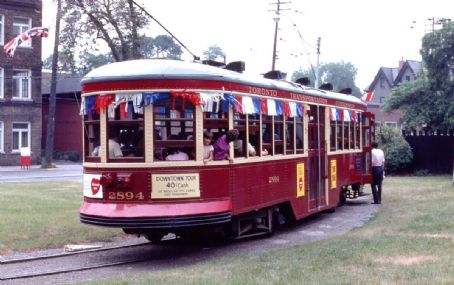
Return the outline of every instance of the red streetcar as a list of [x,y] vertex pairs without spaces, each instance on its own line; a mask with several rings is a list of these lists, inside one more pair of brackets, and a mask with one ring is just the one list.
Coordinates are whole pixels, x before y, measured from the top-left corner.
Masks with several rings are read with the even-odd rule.
[[[169,232],[181,236],[190,236],[203,230],[227,234],[234,239],[272,232],[275,224],[287,220],[297,220],[321,211],[332,209],[344,202],[346,197],[353,198],[358,196],[360,186],[371,181],[370,143],[374,136],[374,119],[362,101],[354,96],[306,87],[296,83],[249,76],[242,73],[201,64],[172,60],[133,60],[106,65],[89,72],[82,81],[83,89],[82,111],[84,119],[84,201],[80,209],[80,221],[91,225],[122,228],[128,234],[143,234],[150,240],[159,240]],[[230,143],[229,156],[234,159],[204,161],[204,131],[213,134],[213,142],[232,128],[238,130],[239,135],[235,141]],[[168,160],[176,151],[180,160]]]

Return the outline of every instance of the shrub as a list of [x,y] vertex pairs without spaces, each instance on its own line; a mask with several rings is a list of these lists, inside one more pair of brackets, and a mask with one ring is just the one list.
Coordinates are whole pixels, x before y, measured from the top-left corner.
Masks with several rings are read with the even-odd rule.
[[391,173],[395,173],[401,171],[406,167],[412,162],[413,156],[411,148],[407,141],[405,140],[400,132],[400,130],[386,126],[381,126],[376,135],[378,144],[380,148],[382,148],[385,154],[385,167],[387,172]]
[[81,156],[78,152],[72,151],[66,151],[62,152],[54,152],[53,157],[53,159],[60,160],[67,160],[75,162],[77,162],[81,160]]

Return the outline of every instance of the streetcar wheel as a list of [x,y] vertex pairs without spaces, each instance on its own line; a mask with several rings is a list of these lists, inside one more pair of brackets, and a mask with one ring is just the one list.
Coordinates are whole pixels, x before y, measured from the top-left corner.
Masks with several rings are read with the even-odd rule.
[[338,205],[339,207],[345,205],[346,201],[346,194],[342,188],[341,189],[339,195],[339,200]]
[[161,242],[164,235],[162,234],[146,234],[144,235],[146,239],[152,243],[159,243]]

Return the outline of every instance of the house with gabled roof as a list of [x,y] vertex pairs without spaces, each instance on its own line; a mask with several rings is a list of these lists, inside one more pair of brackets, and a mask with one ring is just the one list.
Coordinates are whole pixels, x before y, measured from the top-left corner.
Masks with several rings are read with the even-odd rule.
[[400,111],[394,111],[390,113],[385,113],[381,110],[381,106],[387,96],[391,93],[392,89],[402,82],[415,80],[420,74],[422,69],[422,65],[421,61],[409,60],[401,60],[399,63],[399,67],[380,67],[375,77],[366,92],[372,92],[373,96],[371,100],[367,102],[369,111],[375,114],[375,118],[376,126],[386,125],[394,127],[400,127],[400,123],[399,121],[403,115]]

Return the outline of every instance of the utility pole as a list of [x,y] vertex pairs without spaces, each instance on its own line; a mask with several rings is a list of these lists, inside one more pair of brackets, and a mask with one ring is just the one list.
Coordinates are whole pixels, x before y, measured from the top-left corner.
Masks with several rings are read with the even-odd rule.
[[272,71],[276,70],[275,69],[275,65],[277,49],[277,41],[278,25],[280,18],[280,11],[285,10],[290,10],[288,9],[281,9],[281,5],[290,3],[292,2],[281,2],[281,0],[277,0],[277,2],[275,3],[271,3],[271,5],[276,5],[276,10],[270,10],[275,12],[275,17],[273,18],[275,22],[274,44],[273,47],[272,67]]
[[318,88],[319,84],[319,65],[320,53],[320,49],[321,37],[318,37],[317,42],[317,61],[315,75],[315,80],[314,87],[317,88]]

